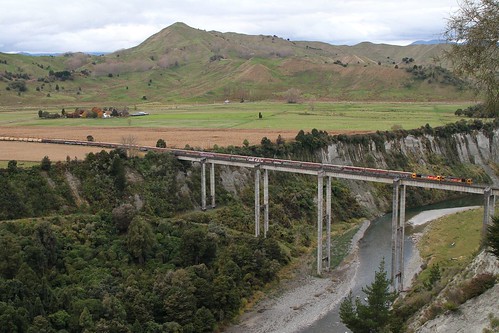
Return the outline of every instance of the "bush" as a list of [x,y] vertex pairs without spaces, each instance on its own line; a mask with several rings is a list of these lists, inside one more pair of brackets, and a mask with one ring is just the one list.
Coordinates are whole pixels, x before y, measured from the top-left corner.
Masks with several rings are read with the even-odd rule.
[[137,212],[134,206],[130,204],[124,204],[118,207],[117,207],[112,210],[112,218],[116,228],[120,232],[126,232],[131,222],[137,213]]
[[165,140],[161,139],[158,139],[156,145],[156,147],[161,148],[166,148],[166,144]]
[[23,80],[15,80],[17,81],[10,82],[8,85],[7,90],[12,90],[20,92],[24,92],[28,90],[26,84],[27,83]]
[[44,156],[44,157],[41,161],[41,169],[45,171],[49,171],[51,167],[51,161],[48,156]]
[[496,279],[494,275],[490,273],[483,273],[485,274],[480,274],[471,279],[463,289],[464,293],[464,300],[461,302],[463,303],[469,299],[476,297],[482,294],[487,290],[493,287],[496,281]]

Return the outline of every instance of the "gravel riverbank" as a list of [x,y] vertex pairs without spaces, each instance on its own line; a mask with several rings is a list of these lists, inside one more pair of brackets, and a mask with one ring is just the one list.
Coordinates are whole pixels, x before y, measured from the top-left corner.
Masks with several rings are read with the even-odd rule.
[[358,243],[371,223],[369,221],[365,221],[353,238],[350,253],[340,266],[328,273],[324,273],[322,277],[311,276],[307,267],[282,292],[263,300],[252,309],[239,318],[239,323],[229,328],[224,332],[231,333],[241,332],[250,333],[285,333],[296,332],[308,326],[323,316],[337,305],[348,293],[352,287],[356,277],[358,264]]

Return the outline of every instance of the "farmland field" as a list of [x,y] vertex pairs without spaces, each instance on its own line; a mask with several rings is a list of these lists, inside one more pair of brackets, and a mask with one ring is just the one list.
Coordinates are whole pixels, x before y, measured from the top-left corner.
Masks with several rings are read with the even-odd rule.
[[[465,108],[473,103],[399,103],[383,102],[363,103],[351,102],[325,103],[315,102],[291,104],[262,102],[263,103],[242,103],[187,105],[165,105],[153,103],[145,103],[133,107],[129,112],[144,111],[150,115],[138,117],[98,119],[39,119],[38,108],[32,107],[19,108],[0,107],[0,136],[59,138],[86,140],[87,135],[92,135],[96,141],[119,142],[126,136],[133,136],[139,145],[155,145],[156,141],[161,138],[165,140],[169,146],[182,148],[187,145],[207,149],[215,146],[241,145],[245,138],[251,144],[258,144],[263,137],[267,137],[273,141],[280,135],[289,140],[294,138],[299,130],[310,131],[314,128],[326,131],[331,134],[348,133],[358,133],[389,130],[394,127],[408,129],[416,128],[429,124],[434,127],[459,120],[454,114],[455,109]],[[31,159],[26,157],[26,151],[21,159],[14,154],[18,149],[6,149],[6,143],[1,143],[0,160],[16,159],[38,161],[43,155],[44,149],[36,149]],[[52,113],[60,113],[63,107],[68,113],[73,111],[75,106],[58,106],[42,109]],[[74,156],[84,157],[85,152],[81,152]],[[29,151],[34,150],[29,146],[23,146]],[[65,151],[72,147],[59,147]],[[73,156],[73,153],[68,151],[66,156]]]

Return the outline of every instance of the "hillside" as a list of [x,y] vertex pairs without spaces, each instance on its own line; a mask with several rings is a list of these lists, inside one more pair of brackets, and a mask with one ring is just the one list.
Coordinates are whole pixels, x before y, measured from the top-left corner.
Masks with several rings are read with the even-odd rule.
[[436,60],[447,46],[443,44],[397,46],[364,42],[354,46],[337,46],[319,42],[291,41],[276,36],[252,35],[198,30],[181,23],[175,23],[150,37],[135,47],[100,56],[77,53],[70,53],[58,56],[43,56],[37,57],[13,54],[0,54],[0,102],[4,105],[81,105],[87,103],[108,103],[121,106],[141,103],[145,101],[163,103],[212,102],[226,100],[286,100],[288,90],[295,89],[301,100],[395,100],[399,101],[468,100],[472,97],[465,83],[457,79],[445,68],[448,64]]

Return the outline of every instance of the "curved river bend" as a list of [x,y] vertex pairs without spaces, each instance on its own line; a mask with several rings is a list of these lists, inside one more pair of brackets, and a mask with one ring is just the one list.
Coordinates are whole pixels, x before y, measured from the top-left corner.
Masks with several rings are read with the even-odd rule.
[[[391,254],[391,214],[386,214],[372,222],[359,243],[359,265],[356,278],[352,292],[354,296],[365,297],[361,290],[365,286],[371,284],[374,279],[374,272],[378,269],[380,261],[385,258],[385,268],[390,272]],[[482,196],[471,196],[455,200],[451,200],[441,203],[409,210],[406,213],[406,219],[408,220],[413,217],[424,211],[432,210],[426,213],[427,220],[431,220],[440,217],[442,212],[438,210],[449,208],[483,205]],[[350,332],[341,322],[339,316],[339,305],[323,317],[310,326],[305,329],[300,331],[300,333],[321,333],[328,332],[337,333]],[[410,236],[410,232],[407,228],[404,251],[404,266],[405,268],[416,250],[413,242]]]

